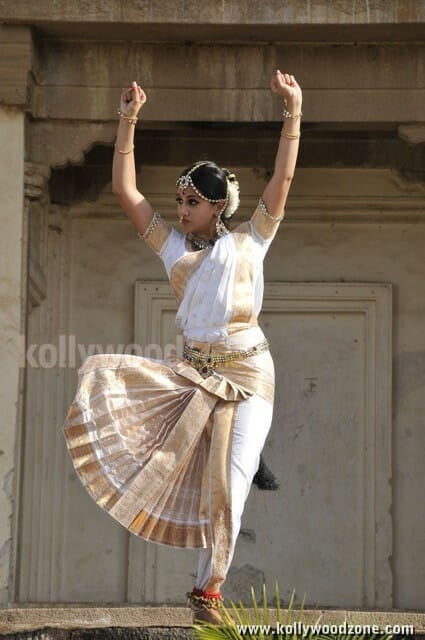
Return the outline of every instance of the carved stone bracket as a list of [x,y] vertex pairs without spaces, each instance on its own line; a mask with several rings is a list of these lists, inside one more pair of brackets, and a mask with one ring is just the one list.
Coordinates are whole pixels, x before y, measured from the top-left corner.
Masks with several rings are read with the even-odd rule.
[[[39,250],[36,249],[44,244],[46,231],[44,225],[48,209],[47,203],[48,199],[47,183],[50,176],[50,168],[44,164],[31,162],[24,162],[24,193],[25,239],[26,243],[31,243],[32,247],[27,244],[28,256],[28,274],[27,289],[29,310],[39,306],[47,296],[47,280],[43,266],[39,261]],[[34,217],[39,222],[33,226],[30,233],[29,217]],[[33,253],[38,256],[37,260],[33,258]]]
[[50,176],[50,168],[42,164],[30,162],[26,162],[25,165],[24,188],[24,195],[31,200],[38,199],[40,198],[46,185],[46,183]]
[[68,164],[83,164],[85,155],[96,143],[110,144],[115,138],[117,126],[115,122],[98,123],[51,121],[29,122],[27,134],[27,152],[33,163],[39,163],[52,167],[62,167]]
[[417,144],[425,142],[425,123],[416,123],[412,124],[405,124],[399,125],[398,130],[398,136],[402,139],[412,144]]

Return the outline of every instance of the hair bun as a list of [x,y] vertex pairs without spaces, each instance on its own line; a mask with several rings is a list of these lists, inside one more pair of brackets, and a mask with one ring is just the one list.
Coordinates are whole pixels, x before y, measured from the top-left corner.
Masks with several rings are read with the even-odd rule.
[[235,174],[226,168],[222,168],[222,169],[226,176],[227,186],[227,203],[222,215],[223,218],[227,219],[231,218],[237,209],[239,205],[239,184],[236,178]]
[[236,176],[235,175],[232,171],[227,168],[224,168],[223,166],[222,170],[225,174],[227,178],[234,179],[235,179]]

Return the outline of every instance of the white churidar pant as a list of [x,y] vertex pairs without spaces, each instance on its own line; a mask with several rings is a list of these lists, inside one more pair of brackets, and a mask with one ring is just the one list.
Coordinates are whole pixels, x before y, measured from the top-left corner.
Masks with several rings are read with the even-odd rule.
[[[240,402],[237,411],[234,427],[232,443],[231,464],[232,529],[232,541],[227,570],[228,570],[233,557],[236,541],[241,525],[241,518],[246,500],[248,496],[254,475],[258,469],[260,455],[272,422],[273,406],[260,396],[256,395]],[[210,577],[211,561],[211,548],[203,548],[199,552],[197,575],[195,584],[197,588],[203,589]]]

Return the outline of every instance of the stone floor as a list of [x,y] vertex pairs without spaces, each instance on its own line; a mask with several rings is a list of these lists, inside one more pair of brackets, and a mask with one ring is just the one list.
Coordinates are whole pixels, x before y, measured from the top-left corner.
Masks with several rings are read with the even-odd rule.
[[[187,607],[167,607],[116,606],[48,605],[33,604],[28,606],[12,605],[7,608],[0,609],[0,639],[5,640],[182,640],[192,639],[192,615]],[[415,631],[413,635],[394,633],[394,640],[412,640],[417,637],[425,640],[425,611],[391,611],[328,609],[305,609],[301,618],[294,609],[291,620],[301,619],[305,624],[314,624],[321,614],[320,624],[329,623],[341,624],[345,619],[350,623],[366,625],[378,624],[381,629],[387,624],[398,625],[411,625]],[[274,612],[272,609],[270,623],[275,624]],[[286,620],[286,614],[284,609],[282,619]]]
[[23,633],[0,635],[3,640],[192,640],[193,634],[191,629],[187,628],[148,627],[135,629],[127,628],[117,628],[83,629],[65,630],[46,628],[42,630]]

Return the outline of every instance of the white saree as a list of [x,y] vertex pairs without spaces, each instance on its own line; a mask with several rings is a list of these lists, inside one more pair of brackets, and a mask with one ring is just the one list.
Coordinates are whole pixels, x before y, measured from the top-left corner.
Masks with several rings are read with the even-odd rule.
[[[184,359],[176,357],[160,360],[137,356],[109,354],[89,356],[79,370],[77,392],[66,417],[63,431],[75,470],[86,489],[99,506],[135,535],[151,541],[176,547],[212,549],[211,574],[206,590],[217,591],[225,578],[231,545],[231,504],[230,463],[232,432],[239,401],[257,394],[272,404],[274,397],[274,366],[269,351],[218,365],[211,376],[204,377]],[[263,295],[262,260],[279,224],[264,215],[258,206],[249,222],[241,224],[210,248],[194,252],[187,250],[184,237],[162,219],[144,239],[162,259],[178,303],[176,325],[182,329],[187,345],[215,353],[249,348],[263,341],[264,336],[257,322]]]

